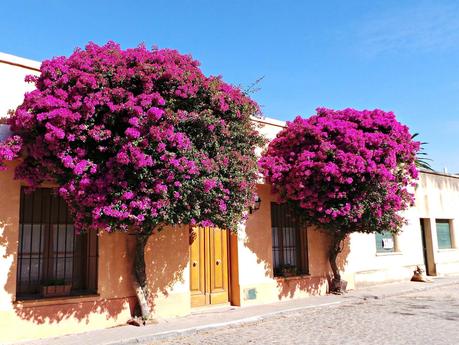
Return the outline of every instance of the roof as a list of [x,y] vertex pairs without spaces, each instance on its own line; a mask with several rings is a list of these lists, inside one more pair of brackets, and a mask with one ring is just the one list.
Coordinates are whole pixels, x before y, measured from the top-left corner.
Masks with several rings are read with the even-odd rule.
[[0,52],[0,63],[4,63],[29,69],[39,71],[41,64],[41,62],[24,58],[9,54]]
[[259,123],[264,124],[272,125],[273,126],[282,127],[282,128],[286,126],[286,122],[281,120],[273,119],[275,118],[263,117],[252,117],[252,120]]
[[455,178],[459,178],[459,174],[451,174],[442,172],[432,171],[421,169],[420,172],[426,174],[435,175],[445,177]]

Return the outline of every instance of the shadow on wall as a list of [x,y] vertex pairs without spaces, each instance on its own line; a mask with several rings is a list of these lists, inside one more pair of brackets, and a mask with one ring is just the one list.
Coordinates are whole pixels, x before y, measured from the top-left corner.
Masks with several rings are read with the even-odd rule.
[[[326,232],[317,230],[312,227],[308,228],[307,232],[308,244],[308,268],[309,274],[297,277],[279,278],[274,277],[272,242],[271,211],[271,202],[277,202],[277,197],[271,193],[271,187],[268,185],[259,185],[257,191],[262,200],[259,210],[248,217],[245,230],[246,236],[244,244],[250,251],[256,255],[257,263],[263,267],[265,276],[276,280],[277,287],[279,292],[278,299],[318,294],[325,294],[328,290],[329,283],[331,279],[331,271],[328,259],[328,254],[330,241],[330,237]],[[345,269],[350,249],[350,240],[349,236],[344,243],[343,250],[338,257],[338,267],[342,273]]]
[[350,247],[351,239],[349,235],[348,235],[345,240],[343,244],[343,249],[341,253],[339,255],[337,259],[337,263],[343,280],[343,273],[345,273],[345,271],[348,261],[348,257],[350,253],[350,251],[351,245]]
[[291,298],[295,297],[295,295],[300,293],[304,295],[318,295],[322,293],[320,292],[326,293],[326,285],[327,279],[323,277],[314,277],[306,276],[304,277],[281,278],[277,278],[277,287],[279,291],[278,298],[280,299],[287,298]]
[[[128,312],[132,315],[139,313],[139,309],[133,286],[133,280],[132,270],[135,246],[135,236],[122,233],[104,234],[99,240],[98,295],[76,296],[28,301],[19,301],[13,302],[13,310],[19,318],[30,321],[36,324],[51,324],[73,319],[81,323],[88,324],[92,318],[112,320],[121,324],[126,322],[129,317]],[[188,241],[188,232],[178,228],[171,228],[156,233],[151,236],[145,254],[148,279],[151,291],[151,300],[154,311],[157,298],[166,298],[177,282],[184,282],[183,271],[187,265],[188,255],[177,255]],[[8,234],[12,234],[11,225],[0,221],[0,233],[3,228],[3,234],[0,238],[0,252],[4,249],[2,264],[2,270],[5,264],[5,258],[8,259],[9,271],[4,290],[8,296],[0,296],[3,303],[5,297],[12,301],[16,293],[16,266],[13,259],[16,255],[17,247],[17,235],[14,243],[8,240]]]
[[[328,250],[330,242],[330,237],[326,232],[317,230],[312,227],[308,228],[308,248],[309,274],[300,277],[286,278],[277,278],[277,286],[279,290],[278,298],[292,298],[299,293],[303,295],[316,295],[328,293],[332,275],[331,269],[328,260]],[[343,245],[343,249],[336,260],[343,279],[343,273],[346,267],[348,257],[350,250],[350,239],[348,236]]]
[[[184,271],[188,264],[189,242],[189,230],[188,226],[169,226],[160,231],[156,231],[150,238],[145,254],[145,258],[147,269],[147,276],[151,293],[150,300],[154,313],[158,299],[163,299],[168,297],[177,288],[181,285],[185,284],[188,280],[184,278]],[[188,289],[188,285],[184,288]]]
[[[125,271],[122,266],[132,265],[132,260],[128,259],[128,254],[134,243],[126,234],[104,234],[103,239],[99,239],[99,275],[98,286],[99,294],[91,295],[70,296],[30,300],[19,300],[13,303],[13,308],[17,316],[23,320],[27,320],[39,325],[44,324],[55,324],[67,320],[74,320],[88,325],[92,317],[102,317],[106,320],[117,320],[121,314],[129,308],[133,312],[136,300],[132,293],[117,293],[117,287],[126,277]],[[17,265],[12,265],[9,275],[8,282],[4,289],[12,296],[16,295],[15,269]],[[117,252],[113,253],[111,247],[117,247]],[[18,244],[16,240],[14,251],[16,252]],[[110,259],[107,254],[115,254]],[[106,273],[113,269],[110,275]],[[128,320],[118,320],[123,323]],[[106,260],[113,260],[111,263]]]
[[17,249],[17,236],[12,237],[10,235],[13,230],[11,225],[12,223],[11,219],[7,218],[8,219],[0,219],[0,253],[1,257],[0,274],[0,282],[5,288],[1,291],[0,289],[0,304],[3,304],[7,301],[13,301],[14,291],[11,291],[11,286],[15,285],[14,281],[16,278],[14,260]]
[[261,199],[260,208],[249,215],[245,225],[245,236],[244,246],[256,255],[257,264],[262,264],[265,272],[265,276],[272,278],[274,274],[272,262],[272,241],[271,218],[271,201],[275,201],[276,196],[271,193],[271,185],[257,185],[257,193]]
[[[31,321],[36,324],[56,324],[68,319],[75,319],[80,323],[89,324],[91,317],[96,314],[103,315],[106,320],[117,320],[121,313],[125,310],[127,306],[135,302],[132,297],[118,299],[99,299],[96,301],[81,301],[77,303],[72,303],[67,300],[61,303],[57,301],[50,305],[29,305],[18,302],[14,307],[16,313],[21,319]],[[121,324],[128,320],[120,320]]]

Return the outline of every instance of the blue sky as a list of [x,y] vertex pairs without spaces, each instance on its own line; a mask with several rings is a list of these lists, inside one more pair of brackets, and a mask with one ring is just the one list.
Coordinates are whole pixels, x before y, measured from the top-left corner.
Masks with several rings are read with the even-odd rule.
[[225,80],[234,84],[248,85],[262,76],[261,90],[253,95],[262,107],[265,116],[291,121],[297,115],[310,116],[319,105],[337,109],[349,107],[364,109],[380,108],[394,111],[400,121],[410,126],[412,132],[420,132],[422,140],[429,142],[426,147],[436,169],[443,170],[446,166],[449,172],[459,172],[459,5],[458,1],[394,1],[390,0],[378,1],[287,1],[104,1],[100,0],[84,1],[25,1],[15,0],[2,5],[5,15],[0,22],[0,51],[36,60],[70,54],[74,48],[84,46],[89,40],[101,44],[109,40],[117,41],[125,48],[135,46],[142,42],[149,46],[169,47],[192,55],[199,60],[205,73],[222,75]]

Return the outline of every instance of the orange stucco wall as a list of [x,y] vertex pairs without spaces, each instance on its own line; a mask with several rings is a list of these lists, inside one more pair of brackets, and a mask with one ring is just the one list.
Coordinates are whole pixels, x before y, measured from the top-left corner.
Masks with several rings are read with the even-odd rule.
[[149,285],[153,300],[153,315],[157,318],[166,318],[186,315],[190,313],[190,293],[189,288],[190,284],[189,279],[189,233],[188,226],[178,226],[176,227],[166,227],[161,231],[153,234],[150,239],[145,255]]
[[276,195],[272,194],[270,185],[259,185],[257,192],[262,201],[260,209],[250,215],[245,225],[240,227],[238,237],[239,283],[241,305],[273,302],[289,298],[299,298],[319,294],[326,294],[328,287],[327,277],[330,271],[326,253],[328,248],[329,238],[325,233],[312,229],[308,229],[308,247],[309,275],[287,278],[275,278],[273,272],[273,266],[271,218],[271,202],[278,201]]
[[[1,258],[0,271],[0,343],[23,339],[32,339],[86,331],[123,324],[130,318],[132,310],[136,303],[135,293],[132,284],[132,267],[135,236],[122,233],[100,234],[99,242],[98,294],[89,296],[21,301],[16,301],[16,256],[18,251],[20,182],[13,179],[14,166],[10,165],[8,170],[0,172],[0,254]],[[185,315],[189,313],[188,233],[187,228],[176,227],[167,229],[152,236],[146,249],[147,272],[153,297],[154,313],[156,317],[165,317]]]
[[99,287],[97,296],[90,296],[28,301],[16,301],[16,258],[18,247],[20,182],[13,179],[14,169],[11,165],[8,170],[0,172],[0,188],[1,192],[0,203],[0,254],[2,258],[0,269],[0,330],[0,343],[21,339],[29,339],[85,331],[125,323],[130,316],[130,307],[135,300],[132,285],[130,280],[132,260],[128,253],[132,251],[133,239],[124,234],[105,234],[101,236],[99,250]]

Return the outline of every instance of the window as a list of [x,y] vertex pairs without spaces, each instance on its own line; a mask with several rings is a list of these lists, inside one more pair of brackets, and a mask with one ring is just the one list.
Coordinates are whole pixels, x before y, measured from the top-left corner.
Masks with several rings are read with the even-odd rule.
[[76,234],[73,227],[73,223],[66,204],[62,198],[58,197],[53,189],[47,188],[41,188],[31,192],[25,192],[23,187],[21,191],[17,278],[17,297],[22,299],[46,297],[44,286],[66,286],[69,294],[76,294],[95,293],[97,289],[97,273],[98,243],[97,234],[93,231],[88,233]]
[[391,233],[387,231],[383,231],[382,233],[375,233],[376,249],[377,253],[394,252],[396,251],[396,245],[395,236]]
[[452,248],[452,244],[450,226],[450,221],[445,219],[437,219],[436,222],[437,239],[438,243],[438,248],[441,249],[448,249]]
[[291,207],[287,204],[281,204],[271,203],[273,254],[274,276],[293,276],[308,273],[307,231],[306,228],[302,228]]

